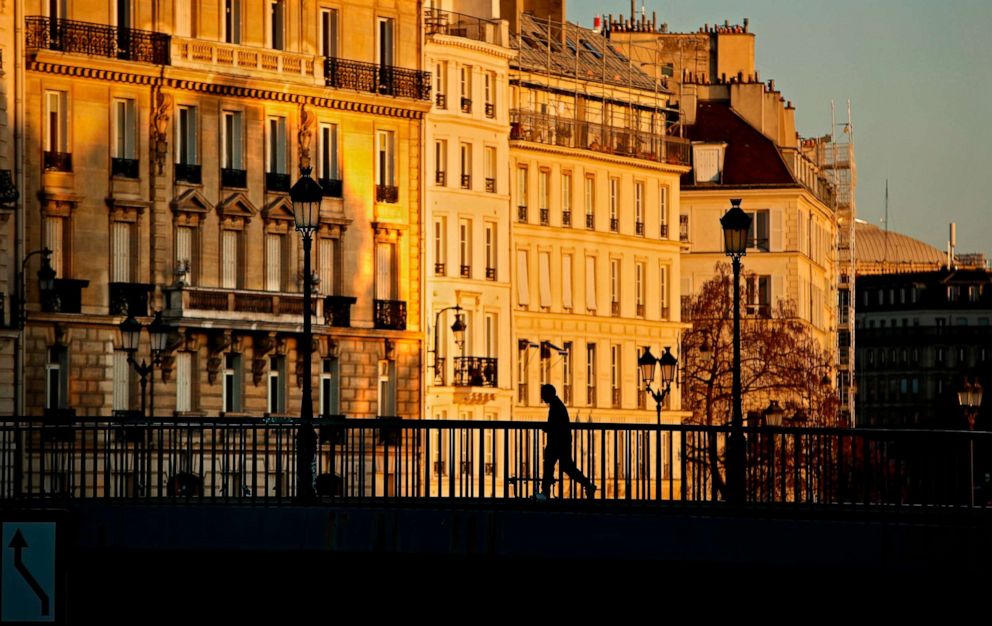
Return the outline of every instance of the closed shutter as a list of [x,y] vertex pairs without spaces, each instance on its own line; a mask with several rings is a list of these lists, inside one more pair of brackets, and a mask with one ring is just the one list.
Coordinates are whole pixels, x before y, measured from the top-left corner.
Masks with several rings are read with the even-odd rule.
[[562,306],[566,309],[573,309],[572,284],[572,255],[563,255],[562,260]]
[[123,350],[115,350],[113,353],[113,410],[126,410],[130,408],[130,365],[127,359],[127,352]]
[[127,222],[112,222],[111,247],[111,282],[131,282],[131,265],[132,261],[131,246],[132,241],[131,234],[132,225]]
[[192,367],[192,353],[188,352],[178,352],[176,359],[176,410],[182,412],[191,410],[191,389]]
[[551,306],[550,271],[550,254],[542,251],[539,255],[539,281],[540,307],[548,308]]
[[330,295],[334,293],[334,278],[333,274],[334,268],[334,240],[327,238],[320,238],[318,241],[318,274],[320,281],[320,289],[322,294],[326,295]]
[[660,318],[663,319],[668,319],[670,314],[669,308],[668,285],[668,267],[664,265],[660,267],[659,286],[659,291],[661,311]]
[[193,264],[192,266],[193,258],[192,254],[193,248],[192,242],[193,236],[193,229],[189,227],[181,226],[176,228],[175,253],[175,260],[177,264],[183,261],[187,263],[188,267],[186,276],[186,280],[189,284],[193,284]]
[[383,300],[394,300],[393,277],[393,245],[388,243],[377,243],[376,248],[376,299]]
[[528,254],[526,250],[517,250],[517,266],[518,304],[522,306],[529,306],[529,286],[528,275],[529,271],[528,264]]
[[50,260],[52,268],[54,269],[58,278],[65,278],[65,269],[63,265],[63,218],[59,217],[45,217],[45,245],[51,252]]
[[769,302],[772,308],[773,314],[777,306],[778,301],[786,296],[784,289],[784,278],[781,276],[773,276],[771,283],[771,291],[769,299]]
[[281,276],[282,236],[274,234],[268,234],[265,236],[266,244],[266,290],[271,291],[280,291],[281,287]]
[[222,236],[222,287],[230,289],[237,288],[238,246],[238,231],[224,230]]
[[770,212],[771,227],[770,242],[770,251],[783,251],[782,230],[782,209],[772,209]]
[[596,304],[597,300],[596,295],[596,261],[594,257],[586,257],[585,280],[586,309],[590,311],[595,311],[597,307]]

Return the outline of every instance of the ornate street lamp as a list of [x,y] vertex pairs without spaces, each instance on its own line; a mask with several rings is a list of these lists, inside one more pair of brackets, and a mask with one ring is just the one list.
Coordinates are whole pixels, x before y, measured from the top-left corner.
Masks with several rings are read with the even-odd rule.
[[435,314],[434,335],[433,351],[434,357],[433,364],[434,380],[438,381],[438,370],[440,366],[443,372],[444,365],[438,363],[438,356],[439,338],[438,333],[439,321],[442,314],[448,310],[452,310],[456,311],[455,321],[450,328],[452,332],[455,343],[459,350],[462,351],[465,341],[466,324],[462,313],[463,309],[458,305],[442,308]]
[[[677,358],[670,351],[670,347],[666,346],[663,355],[657,358],[652,354],[649,347],[645,347],[641,355],[638,359],[638,365],[645,390],[656,403],[657,422],[660,426],[661,406],[663,401],[670,391],[671,385],[675,378],[678,366]],[[660,366],[661,385],[657,391],[651,388],[655,375],[655,364]]]
[[145,327],[131,314],[119,324],[120,346],[128,353],[128,363],[133,367],[140,378],[141,398],[141,417],[147,417],[146,408],[146,388],[150,379],[151,386],[149,395],[151,412],[153,416],[155,411],[154,396],[154,369],[156,365],[161,365],[162,356],[167,349],[168,339],[170,329],[163,321],[161,311],[156,311],[153,320],[147,327],[150,337],[151,359],[149,363],[143,359],[139,364],[135,357],[140,341],[141,332]]
[[290,190],[290,197],[293,205],[295,225],[302,237],[304,256],[303,318],[304,322],[302,345],[298,347],[303,364],[303,383],[300,422],[296,437],[297,457],[297,482],[296,499],[301,502],[311,502],[315,496],[314,485],[314,463],[316,447],[316,434],[312,424],[313,412],[312,381],[312,329],[311,325],[312,305],[312,277],[310,256],[312,237],[319,224],[319,212],[323,196],[323,189],[311,176],[311,167],[300,167],[300,177]]
[[734,309],[733,332],[733,345],[734,351],[733,370],[731,432],[727,444],[727,498],[729,502],[742,503],[745,495],[746,450],[743,429],[740,342],[740,284],[741,258],[746,254],[748,234],[751,226],[752,218],[740,208],[741,199],[731,199],[732,207],[720,220],[724,235],[725,254],[731,257],[734,277],[733,305]]
[[982,385],[976,380],[972,385],[966,376],[961,387],[957,393],[958,401],[963,410],[968,421],[969,429],[969,457],[970,479],[970,503],[973,508],[975,503],[974,490],[974,437],[973,432],[977,416],[980,410],[983,394]]
[[782,425],[784,417],[785,411],[782,409],[777,400],[770,400],[768,407],[763,411],[765,426],[777,427]]

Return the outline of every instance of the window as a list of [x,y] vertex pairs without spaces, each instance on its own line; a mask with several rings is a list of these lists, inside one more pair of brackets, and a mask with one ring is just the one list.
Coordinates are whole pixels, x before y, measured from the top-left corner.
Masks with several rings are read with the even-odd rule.
[[620,312],[620,259],[610,259],[610,286],[611,312],[613,316],[619,316]]
[[612,395],[612,406],[619,409],[621,402],[620,388],[621,374],[621,346],[617,344],[610,345],[610,375]]
[[395,187],[395,165],[394,142],[394,131],[381,130],[376,133],[377,141],[377,184],[384,187]]
[[284,16],[285,8],[283,0],[270,0],[269,5],[268,19],[269,21],[268,42],[269,47],[278,50],[284,50],[285,17]]
[[572,206],[572,174],[569,172],[563,172],[561,178],[561,197],[562,219],[562,226],[571,226]]
[[485,115],[489,118],[495,118],[495,107],[496,73],[491,71],[486,71],[484,77]]
[[526,167],[517,167],[517,190],[518,214],[519,221],[527,223],[528,190],[527,177],[528,172]]
[[747,314],[766,318],[771,316],[771,277],[766,275],[756,275],[752,274],[747,277],[746,290]]
[[609,208],[610,230],[613,232],[618,232],[619,198],[620,186],[620,182],[618,178],[610,178],[609,183]]
[[44,150],[51,153],[68,153],[68,115],[67,92],[61,91],[45,91],[46,111],[45,121],[46,125],[45,133]]
[[185,165],[193,165],[198,164],[197,149],[197,108],[190,106],[179,106],[176,124],[176,162]]
[[562,359],[563,371],[563,402],[567,405],[572,405],[574,400],[572,391],[573,387],[572,360],[572,356],[573,342],[563,342],[563,349]]
[[498,355],[498,348],[497,333],[498,329],[497,322],[497,314],[493,313],[486,313],[484,317],[484,356],[490,358],[496,358]]
[[447,61],[438,61],[435,66],[435,93],[436,91],[435,102],[438,109],[447,109],[447,96],[448,75],[448,65]]
[[266,278],[265,287],[267,291],[285,291],[284,271],[285,260],[288,256],[287,245],[287,238],[284,234],[276,233],[265,233],[265,256]]
[[486,278],[489,280],[496,280],[497,274],[497,247],[496,243],[497,233],[497,224],[488,221],[485,226],[485,247],[486,269]]
[[112,407],[114,411],[122,411],[131,409],[131,390],[133,382],[132,371],[131,365],[128,361],[128,353],[123,350],[114,350],[113,355],[113,403]]
[[242,247],[243,239],[241,231],[231,230],[222,230],[222,265],[221,270],[222,274],[221,287],[228,289],[233,289],[240,288],[242,283],[242,278],[241,265],[238,260],[242,255]]
[[434,160],[435,164],[435,183],[440,186],[446,186],[447,156],[447,140],[435,140]]
[[528,254],[527,250],[517,250],[517,269],[518,305],[527,308],[529,305],[529,286],[528,277],[529,273],[528,258]]
[[285,382],[286,378],[285,373],[285,356],[273,356],[269,358],[268,389],[268,412],[271,414],[285,413]]
[[461,219],[459,222],[459,252],[460,274],[462,277],[471,278],[471,263],[472,253],[471,244],[472,236],[471,221],[467,219]]
[[224,412],[240,412],[242,409],[243,371],[241,354],[233,353],[225,353],[225,367],[223,375],[222,404]]
[[128,283],[134,281],[134,265],[137,257],[136,248],[137,239],[134,235],[136,223],[121,221],[112,221],[111,226],[111,241],[110,258],[111,262],[110,273],[110,282]]
[[267,156],[266,158],[267,168],[267,173],[284,174],[288,173],[287,162],[287,140],[286,117],[268,117],[268,129]]
[[193,370],[193,353],[188,351],[181,351],[176,354],[176,411],[181,412],[187,412],[192,410],[192,401],[193,395],[192,390],[194,377]]
[[550,308],[551,304],[551,292],[550,283],[551,279],[550,260],[550,253],[541,251],[539,254],[539,286],[540,306],[544,309]]
[[[542,212],[542,216],[547,214],[550,203],[550,190],[549,186],[550,172],[543,169],[539,171],[538,185],[539,203],[539,207]],[[542,219],[542,223],[546,223],[547,221],[543,216]]]
[[223,111],[222,140],[222,168],[232,170],[243,170],[243,111]]
[[751,224],[748,236],[748,249],[752,250],[769,251],[769,210],[747,211],[752,218]]
[[551,357],[551,349],[545,347],[543,342],[541,342],[540,352],[539,375],[539,382],[542,386],[550,383]]
[[[128,99],[114,98],[113,103],[113,159],[137,160],[137,118],[136,103],[134,99]],[[114,174],[118,175],[120,171],[115,168]],[[134,170],[135,175],[130,177],[135,178],[138,171]]]
[[66,408],[68,404],[68,350],[62,346],[53,346],[48,349],[48,357],[46,367],[46,403],[45,408],[52,409]]
[[442,216],[434,218],[434,270],[436,275],[442,276],[446,274],[446,250],[447,244],[446,229],[446,218]]
[[721,179],[721,175],[723,156],[723,149],[719,147],[693,146],[693,172],[696,183],[719,183]]
[[378,22],[377,53],[377,61],[380,66],[387,67],[394,65],[394,20],[391,18],[379,17]]
[[596,343],[590,343],[586,345],[586,402],[589,407],[596,406],[597,401],[596,394]]
[[663,239],[667,239],[669,235],[668,233],[669,215],[668,198],[669,190],[668,186],[659,186],[659,204],[658,208],[659,212],[660,232],[660,237]]
[[198,267],[195,256],[198,246],[196,245],[197,237],[197,230],[190,226],[180,225],[176,227],[175,235],[174,258],[176,268],[183,268],[185,283],[191,286],[197,284],[195,278]]
[[461,110],[466,113],[471,113],[472,97],[472,66],[466,65],[460,67],[459,73],[460,79]]
[[596,288],[596,258],[588,255],[585,260],[585,285],[586,309],[590,312],[595,312],[597,307]]
[[375,299],[382,300],[396,300],[397,286],[396,276],[397,270],[396,265],[395,244],[381,242],[376,244],[376,266]]
[[224,40],[226,43],[241,44],[241,0],[225,0],[224,31]]
[[522,340],[518,345],[517,366],[518,403],[526,405],[528,402],[528,382],[529,378],[528,365],[528,342]]
[[665,320],[670,319],[669,296],[669,291],[668,287],[669,281],[669,267],[666,265],[661,265],[659,273],[659,285],[660,307],[660,319]]
[[639,317],[644,317],[645,313],[645,264],[638,261],[635,265],[635,293],[636,315]]
[[396,373],[395,362],[387,360],[380,360],[378,363],[378,390],[377,415],[381,417],[393,416],[397,416],[396,403]]
[[340,405],[340,389],[339,360],[332,358],[324,358],[321,363],[320,384],[319,410],[322,417],[341,414]]
[[337,57],[339,48],[339,30],[340,26],[339,21],[339,10],[332,8],[321,8],[320,13],[320,17],[321,55],[325,57]]
[[586,223],[586,229],[593,229],[595,225],[595,177],[587,176],[584,181],[584,200]]
[[634,199],[635,209],[635,234],[639,236],[644,236],[644,182],[635,182],[635,195]]
[[460,146],[461,189],[472,189],[471,175],[472,169],[472,149],[471,144],[463,143]]
[[197,37],[198,14],[199,0],[177,0],[176,5],[176,22],[175,35],[182,37]]
[[[324,295],[333,295],[337,293],[337,275],[335,268],[339,265],[338,260],[337,240],[327,237],[318,237],[317,242],[317,273],[319,280],[320,293]],[[287,262],[287,269],[291,264]],[[290,280],[288,276],[286,278],[287,282]]]
[[567,310],[573,309],[573,258],[571,254],[562,254],[562,307]]
[[319,128],[317,151],[318,165],[318,177],[323,180],[340,180],[338,153],[338,124],[322,123]]
[[489,193],[497,193],[496,185],[497,159],[497,149],[493,146],[487,146],[484,148],[485,190]]
[[56,273],[56,277],[61,278],[68,276],[69,270],[68,260],[71,256],[65,253],[68,249],[68,230],[66,226],[67,218],[47,214],[44,218],[44,246],[52,251],[49,258],[51,266]]

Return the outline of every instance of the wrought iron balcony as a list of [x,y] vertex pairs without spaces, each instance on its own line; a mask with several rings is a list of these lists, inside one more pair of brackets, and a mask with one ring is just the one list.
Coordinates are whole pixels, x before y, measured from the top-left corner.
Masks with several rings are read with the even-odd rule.
[[642,319],[645,315],[645,306],[643,303],[640,303],[636,304],[636,316]]
[[566,210],[562,212],[562,225],[566,227],[571,227],[571,211]]
[[[295,293],[232,289],[193,287],[164,289],[166,308],[170,316],[176,316],[254,320],[252,316],[265,315],[279,315],[290,316],[296,320],[303,316],[303,294]],[[321,309],[324,303],[322,299],[316,298],[311,301],[311,312],[319,318],[323,313]]]
[[491,44],[502,45],[502,36],[499,20],[488,20],[468,15],[426,7],[424,14],[424,23],[426,35],[442,35],[465,38]]
[[387,185],[376,185],[376,201],[386,203],[398,203],[398,187]]
[[660,238],[665,239],[667,239],[669,235],[669,231],[668,224],[661,224],[660,227]]
[[621,390],[618,388],[612,388],[612,406],[615,408],[619,408],[621,405]]
[[594,229],[595,224],[594,223],[594,215],[590,214],[586,214],[585,219],[586,228],[591,230]]
[[471,189],[471,174],[461,174],[461,189]]
[[614,317],[620,317],[620,301],[611,301],[611,315]]
[[460,108],[463,113],[472,113],[472,100],[466,97],[462,97],[460,101]]
[[454,369],[452,386],[474,386],[497,387],[497,359],[490,357],[453,357]]
[[435,102],[436,108],[441,109],[446,109],[447,105],[446,94],[442,93],[437,93],[435,97]]
[[45,151],[43,155],[43,167],[45,171],[72,172],[72,154],[68,153],[51,151]]
[[88,287],[90,281],[78,279],[57,278],[51,292],[43,293],[41,304],[42,310],[46,312],[63,313],[81,313],[81,295],[82,289]]
[[243,169],[239,169],[221,168],[221,187],[242,188],[247,188],[247,171]]
[[46,49],[164,65],[170,64],[170,35],[130,28],[122,28],[95,23],[39,16],[25,17],[26,31],[26,48],[31,49]]
[[518,221],[525,223],[528,221],[528,208],[526,205],[518,206]]
[[496,267],[486,267],[486,279],[492,281],[496,280]]
[[485,178],[485,191],[489,193],[496,193],[496,178]]
[[610,219],[610,231],[614,232],[618,232],[618,226],[619,222],[618,218],[612,217]]
[[471,278],[471,265],[460,265],[460,276],[464,278]]
[[338,179],[324,178],[320,178],[318,182],[322,189],[323,195],[325,197],[330,197],[339,198],[343,197],[343,187],[342,180]]
[[325,61],[325,83],[328,87],[354,90],[388,96],[430,100],[431,86],[430,72],[328,57]]
[[492,103],[485,103],[485,116],[491,119],[495,118],[495,105]]
[[539,211],[540,224],[545,226],[549,224],[549,209],[545,208],[541,208]]
[[288,192],[290,188],[290,175],[281,173],[266,172],[265,179],[265,185],[266,191],[273,192]]
[[666,320],[670,319],[670,308],[667,306],[663,305],[660,310],[660,315],[662,320]]
[[440,186],[446,186],[446,172],[442,170],[436,170],[435,173],[435,183]]
[[147,316],[149,295],[154,289],[153,285],[137,283],[112,282],[108,283],[109,291],[109,315],[120,315]]
[[442,262],[434,263],[434,269],[435,275],[441,276],[445,275],[446,271],[446,264]]
[[111,175],[126,178],[136,179],[139,178],[139,171],[140,161],[136,159],[116,158],[112,158],[111,163]]
[[350,327],[350,310],[357,300],[355,297],[345,296],[329,295],[324,298],[324,324],[335,327]]
[[11,205],[17,201],[19,197],[19,192],[14,184],[11,170],[7,169],[0,169],[0,206],[7,205]]
[[379,329],[402,330],[406,330],[407,309],[405,301],[383,300],[376,299],[374,302],[374,328]]
[[636,221],[635,224],[635,234],[638,236],[644,236],[644,221]]
[[175,163],[175,178],[176,182],[184,182],[194,184],[202,184],[202,170],[201,165],[197,164]]
[[510,113],[511,123],[510,140],[520,140],[600,152],[679,165],[689,165],[690,155],[690,145],[687,139],[667,135],[557,116],[512,109]]

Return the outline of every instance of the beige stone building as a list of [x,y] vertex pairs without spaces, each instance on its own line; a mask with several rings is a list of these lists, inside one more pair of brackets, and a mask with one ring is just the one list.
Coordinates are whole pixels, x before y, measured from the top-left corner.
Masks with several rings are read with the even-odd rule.
[[[315,412],[356,417],[419,416],[421,409],[422,289],[421,244],[423,115],[430,109],[431,79],[421,67],[422,28],[416,4],[397,0],[357,1],[167,0],[159,3],[40,0],[14,4],[25,11],[12,48],[4,47],[4,59],[15,69],[3,78],[4,94],[17,89],[24,101],[8,125],[23,140],[13,157],[5,139],[0,166],[17,171],[20,197],[11,217],[3,213],[3,288],[9,293],[24,253],[48,246],[57,276],[55,291],[40,297],[36,280],[27,280],[27,320],[17,404],[0,405],[7,413],[73,410],[79,415],[106,415],[139,407],[135,376],[117,342],[117,326],[127,313],[146,323],[158,309],[171,330],[169,348],[155,376],[155,415],[298,415],[302,369],[296,350],[302,327],[302,248],[287,191],[307,161],[325,191],[311,258],[317,285],[313,371]],[[147,333],[137,358],[148,358]],[[11,238],[23,237],[23,246],[11,246]],[[28,277],[38,265],[28,262]]]
[[[655,423],[655,403],[645,397],[636,362],[645,345],[658,357],[668,346],[677,357],[681,325],[679,307],[680,245],[675,227],[680,207],[679,176],[688,170],[687,143],[667,133],[675,112],[669,105],[672,94],[597,33],[564,21],[564,3],[505,2],[503,17],[510,21],[520,55],[510,62],[510,152],[512,211],[513,322],[516,390],[514,417],[543,420],[548,411],[538,397],[541,383],[553,383],[576,421]],[[660,417],[664,423],[679,423],[682,417],[678,387],[673,386]]]
[[[511,336],[510,195],[508,131],[509,122],[508,89],[509,60],[515,53],[509,46],[507,22],[499,19],[498,8],[487,2],[459,0],[435,3],[425,11],[425,67],[431,70],[434,82],[433,105],[425,120],[425,209],[428,241],[425,285],[427,294],[425,386],[425,416],[436,419],[510,419],[513,389]],[[458,318],[465,326],[463,346],[457,346],[451,329]]]

